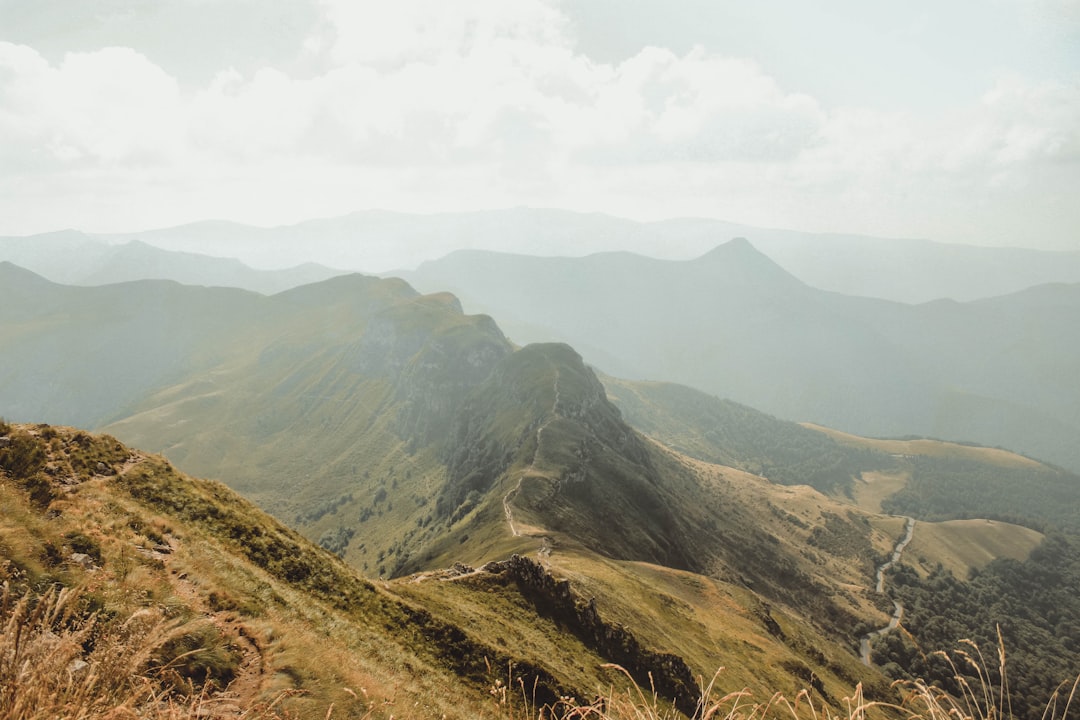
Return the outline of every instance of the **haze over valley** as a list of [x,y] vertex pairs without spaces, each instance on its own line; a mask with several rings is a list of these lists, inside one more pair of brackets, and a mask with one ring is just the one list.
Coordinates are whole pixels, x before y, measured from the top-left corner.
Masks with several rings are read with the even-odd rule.
[[783,0],[739,8],[705,3],[401,2],[186,0],[162,5],[92,1],[0,7],[0,716],[6,719],[597,718],[604,720],[999,718],[1063,720],[1071,715],[1080,672],[1080,287],[1077,45],[1080,17],[1068,3],[1033,1],[878,8],[836,1],[815,10]]

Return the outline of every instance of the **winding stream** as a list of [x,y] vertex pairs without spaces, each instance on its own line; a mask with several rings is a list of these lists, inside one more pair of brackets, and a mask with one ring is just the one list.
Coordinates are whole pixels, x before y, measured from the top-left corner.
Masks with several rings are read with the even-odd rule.
[[[899,540],[894,549],[890,559],[878,567],[876,571],[876,593],[884,594],[884,580],[885,572],[899,562],[906,547],[912,539],[916,520],[910,517],[906,517],[906,531],[904,537]],[[861,638],[860,645],[860,655],[863,662],[867,666],[871,665],[871,642],[874,637],[886,634],[898,626],[903,616],[904,609],[901,603],[893,600],[894,612],[889,622],[886,626],[868,633]]]

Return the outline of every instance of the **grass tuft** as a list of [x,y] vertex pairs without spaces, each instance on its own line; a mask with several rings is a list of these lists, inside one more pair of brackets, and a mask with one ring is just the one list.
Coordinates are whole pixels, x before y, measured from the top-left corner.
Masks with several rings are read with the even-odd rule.
[[[866,701],[861,682],[850,696],[843,699],[839,709],[815,703],[810,689],[801,690],[792,699],[777,691],[762,701],[755,701],[747,688],[716,697],[716,687],[723,668],[705,685],[691,720],[872,720],[888,718],[903,720],[1021,720],[1014,716],[1009,701],[1005,646],[999,634],[997,671],[1001,681],[994,685],[984,657],[975,642],[967,641],[971,651],[961,650],[953,654],[939,653],[953,668],[959,691],[952,693],[922,680],[900,680],[893,683],[898,699],[894,702]],[[621,666],[607,665],[627,680],[621,688],[611,687],[591,703],[583,704],[572,698],[562,698],[559,704],[539,707],[523,692],[516,694],[508,691],[509,683],[497,682],[491,689],[503,717],[515,720],[680,720],[687,717],[662,699],[653,688],[644,688]],[[1074,681],[1061,683],[1046,704],[1040,720],[1066,720],[1080,687],[1080,674]],[[978,682],[969,682],[972,671]]]
[[[6,582],[0,594],[0,717],[9,720],[85,719],[96,718],[171,720],[206,716],[200,709],[210,705],[223,688],[208,681],[207,657],[219,661],[220,657],[179,641],[206,637],[205,629],[195,624],[169,622],[159,610],[139,609],[125,618],[105,619],[97,613],[85,614],[87,596],[78,588],[51,588],[38,597],[28,592],[18,597]],[[244,717],[255,719],[278,717],[271,706],[253,706]],[[189,671],[193,667],[205,674],[201,679]]]

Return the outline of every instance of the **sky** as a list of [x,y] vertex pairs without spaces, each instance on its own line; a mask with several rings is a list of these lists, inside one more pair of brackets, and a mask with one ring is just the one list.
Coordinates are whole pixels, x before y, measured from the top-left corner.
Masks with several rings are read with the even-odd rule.
[[126,232],[218,218],[267,227],[370,209],[425,213],[530,206],[606,213],[641,220],[704,216],[757,226],[1080,251],[1080,0],[910,0],[904,3],[780,0],[395,0],[0,0],[0,236],[73,228],[91,232]]

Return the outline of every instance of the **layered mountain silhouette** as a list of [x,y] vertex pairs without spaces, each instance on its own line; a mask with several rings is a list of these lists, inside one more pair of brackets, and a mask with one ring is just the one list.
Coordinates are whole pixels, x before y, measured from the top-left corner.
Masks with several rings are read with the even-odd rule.
[[[638,222],[601,214],[530,208],[418,215],[373,210],[272,228],[258,228],[229,222],[207,221],[177,227],[122,234],[92,235],[70,231],[19,238],[0,238],[0,258],[25,266],[55,281],[76,284],[137,279],[130,273],[148,261],[135,258],[129,263],[109,259],[109,253],[138,255],[136,242],[179,254],[171,259],[180,268],[193,262],[183,254],[238,258],[251,268],[294,268],[278,277],[264,271],[249,272],[223,266],[199,278],[178,276],[157,264],[154,276],[199,284],[228,284],[268,293],[328,277],[327,267],[310,267],[310,263],[368,273],[410,268],[464,248],[545,256],[580,256],[617,249],[651,257],[686,259],[697,257],[729,238],[742,236],[792,274],[813,287],[845,294],[919,303],[945,298],[966,301],[1009,294],[1043,283],[1080,283],[1080,253],[959,245],[911,239],[894,239],[761,228],[710,219],[676,219],[653,222]],[[114,249],[131,244],[132,250]]]
[[305,262],[286,269],[272,270],[256,270],[235,259],[159,248],[136,239],[110,244],[108,238],[72,231],[64,231],[22,238],[0,238],[0,261],[7,261],[31,270],[53,281],[66,284],[94,286],[149,279],[171,280],[185,284],[241,288],[267,294],[322,280],[342,273],[317,264]]
[[[0,271],[7,298],[0,311],[0,407],[8,419],[104,426],[124,441],[168,457],[144,464],[116,443],[28,425],[6,431],[4,449],[28,442],[43,452],[40,473],[5,459],[4,473],[20,475],[18,501],[41,515],[74,513],[63,489],[91,482],[101,506],[91,535],[108,537],[105,527],[171,527],[173,537],[212,539],[204,558],[197,542],[185,543],[192,568],[230,567],[230,577],[208,576],[219,607],[248,607],[278,620],[287,609],[317,602],[300,633],[343,632],[342,646],[378,648],[380,632],[416,654],[391,656],[387,664],[461,674],[474,697],[485,689],[481,661],[512,662],[551,699],[610,680],[600,665],[617,661],[643,686],[653,680],[665,700],[691,715],[698,677],[738,658],[732,690],[754,683],[808,683],[822,701],[833,705],[860,680],[874,697],[891,698],[883,676],[861,664],[855,651],[861,630],[884,626],[888,613],[872,590],[875,566],[895,545],[906,524],[899,512],[927,521],[993,516],[995,532],[941,524],[936,534],[949,541],[923,549],[920,562],[978,569],[989,562],[948,548],[1010,546],[1021,561],[1050,526],[1069,527],[1080,490],[1078,477],[1002,451],[935,444],[893,446],[790,423],[686,387],[600,378],[571,345],[554,342],[515,346],[489,315],[469,315],[450,293],[421,294],[403,280],[348,275],[270,295],[145,280],[100,287],[60,286],[8,263]],[[713,251],[687,275],[677,262],[660,267],[631,254],[589,259],[603,270],[617,265],[623,279],[607,276],[615,300],[624,281],[652,270],[652,282],[734,324],[741,313],[717,303],[714,286],[748,295],[768,286],[775,305],[754,315],[759,328],[797,300],[809,314],[827,301],[740,242]],[[195,474],[220,478],[325,549],[310,547],[221,487],[185,479],[169,463]],[[615,317],[629,324],[648,316],[655,295],[642,293]],[[291,675],[299,688],[331,682],[311,669]],[[364,575],[387,579],[380,591],[355,577],[333,555]],[[105,567],[123,568],[123,547],[109,545]],[[612,331],[586,316],[582,324],[599,339]],[[1040,307],[1056,301],[1052,290],[1026,298]],[[551,302],[570,304],[566,289]]]
[[787,418],[814,421],[865,435],[886,436],[916,434],[1005,446],[1077,469],[1080,461],[1073,438],[1080,429],[1076,408],[1080,407],[1080,336],[1069,330],[1080,316],[1080,285],[1045,285],[1007,296],[965,303],[949,301],[910,305],[825,292],[805,285],[739,238],[691,261],[665,261],[624,254],[600,254],[583,258],[540,258],[464,250],[404,275],[421,290],[439,286],[458,293],[469,310],[494,313],[517,342],[562,340],[576,346],[590,362],[623,377],[681,382]]

